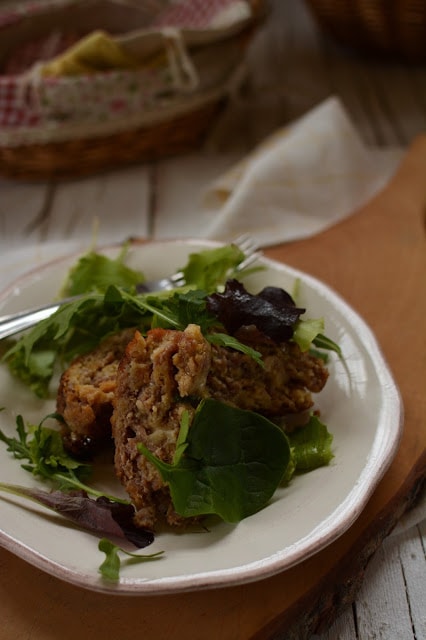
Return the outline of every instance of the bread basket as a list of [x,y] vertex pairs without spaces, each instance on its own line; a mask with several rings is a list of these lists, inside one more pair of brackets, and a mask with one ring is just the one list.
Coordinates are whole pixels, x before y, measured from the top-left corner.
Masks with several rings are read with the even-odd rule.
[[364,53],[379,55],[397,60],[413,63],[420,63],[426,61],[426,2],[422,0],[306,0],[314,16],[323,29],[337,41],[342,44]]
[[261,0],[151,0],[147,2],[124,0],[46,0],[39,2],[21,3],[7,10],[0,8],[0,175],[24,179],[44,179],[82,176],[136,162],[146,161],[191,150],[199,146],[241,75],[246,47],[264,15],[265,6]]

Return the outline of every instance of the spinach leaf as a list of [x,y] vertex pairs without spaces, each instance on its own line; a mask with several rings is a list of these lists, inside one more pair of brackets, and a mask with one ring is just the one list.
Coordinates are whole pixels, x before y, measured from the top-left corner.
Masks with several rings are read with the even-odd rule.
[[182,454],[182,443],[180,443],[180,453],[170,465],[152,454],[143,443],[139,444],[139,449],[158,470],[169,487],[174,507],[181,516],[189,517],[214,513],[227,522],[235,523],[263,508],[269,501],[282,479],[290,458],[290,447],[286,436],[280,428],[262,416],[253,412],[235,408],[213,399],[205,399],[198,405],[192,424],[187,433],[186,448]]

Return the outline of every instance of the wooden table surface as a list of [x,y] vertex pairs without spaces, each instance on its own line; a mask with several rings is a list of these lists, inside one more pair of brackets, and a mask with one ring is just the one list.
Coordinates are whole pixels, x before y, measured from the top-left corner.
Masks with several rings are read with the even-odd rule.
[[[215,124],[204,149],[186,156],[122,169],[84,179],[63,182],[25,183],[0,178],[0,250],[2,257],[8,252],[10,271],[0,274],[0,286],[6,285],[13,276],[39,262],[54,251],[59,255],[71,247],[85,248],[93,233],[94,219],[98,220],[97,238],[100,244],[133,236],[156,238],[191,235],[191,229],[185,227],[184,210],[194,206],[203,187],[273,130],[291,121],[331,95],[339,96],[366,144],[384,149],[400,147],[407,151],[413,140],[426,131],[426,67],[367,59],[340,49],[320,33],[302,2],[289,0],[274,0],[266,23],[251,46],[248,59],[250,75],[247,86]],[[368,640],[374,638],[385,640],[426,640],[426,523],[421,520],[397,534],[387,537],[377,549],[365,572],[356,583],[342,610],[343,602],[327,607],[339,617],[333,620],[319,616],[330,628],[321,627],[321,640]],[[74,632],[79,626],[66,620],[71,611],[66,602],[67,595],[77,600],[74,587],[69,591],[7,552],[0,549],[1,611],[0,639],[48,640],[59,637],[59,631],[48,621],[67,622]],[[248,593],[243,588],[233,601],[235,629],[222,637],[247,638],[290,638],[290,629],[284,621],[275,620],[271,606],[265,603],[264,626],[250,627],[250,616],[243,606]],[[417,213],[426,205],[422,171],[426,174],[426,143],[420,139],[417,160],[405,170],[403,181],[415,176]],[[106,601],[102,598],[89,598],[81,596],[81,615],[87,625],[86,631],[78,628],[79,638],[100,638],[90,624],[90,610],[97,620]],[[294,264],[308,266],[310,261],[295,248],[281,248],[268,250],[269,254]],[[316,625],[299,615],[290,622],[296,638],[312,637]],[[386,322],[374,316],[371,304],[365,312],[391,350],[393,337],[386,334]],[[338,277],[325,270],[322,275],[334,284],[340,283]],[[424,378],[424,354],[419,353],[419,376]],[[362,304],[358,289],[354,289],[352,303]],[[419,320],[420,344],[424,344],[424,324]],[[419,433],[424,435],[424,417],[419,415]],[[410,190],[406,190],[404,203],[410,208]],[[426,276],[422,260],[415,263],[422,274]],[[335,594],[344,587],[336,577]],[[113,601],[108,599],[109,616],[113,616]],[[101,629],[109,629],[106,617]],[[420,217],[415,224],[421,230]],[[193,637],[205,637],[198,631]]]

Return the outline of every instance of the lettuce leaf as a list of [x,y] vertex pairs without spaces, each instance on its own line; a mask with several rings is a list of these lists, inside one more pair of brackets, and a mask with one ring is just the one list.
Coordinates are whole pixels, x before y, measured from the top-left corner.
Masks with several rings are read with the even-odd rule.
[[334,456],[332,449],[333,436],[329,432],[325,424],[315,415],[311,415],[310,419],[306,425],[296,430],[288,436],[291,449],[291,455],[294,465],[295,472],[302,472],[311,471],[319,467],[328,465]]
[[227,280],[234,272],[236,268],[244,259],[245,255],[236,245],[232,244],[221,247],[206,250],[190,254],[188,260],[187,264],[182,270],[187,284],[192,285],[196,288],[207,291],[213,291]]
[[206,399],[199,404],[190,428],[185,428],[186,442],[179,441],[178,453],[170,464],[158,459],[142,442],[138,445],[140,451],[158,470],[169,487],[174,507],[182,517],[191,517],[209,514],[217,515],[227,522],[235,523],[255,513],[266,506],[282,480],[290,459],[290,447],[284,432],[276,425],[257,413],[239,409],[213,399]]
[[61,297],[68,297],[76,295],[83,294],[93,291],[103,293],[112,284],[130,291],[135,291],[138,284],[142,284],[145,278],[141,271],[129,268],[124,262],[127,254],[127,245],[125,245],[117,258],[110,258],[102,254],[91,251],[81,257],[77,262],[70,270],[60,293]]

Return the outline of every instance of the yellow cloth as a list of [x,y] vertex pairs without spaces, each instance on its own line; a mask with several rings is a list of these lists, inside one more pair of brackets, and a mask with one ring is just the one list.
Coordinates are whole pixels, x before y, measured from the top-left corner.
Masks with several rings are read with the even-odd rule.
[[108,34],[102,31],[94,31],[79,41],[62,54],[42,65],[41,72],[43,76],[69,76],[92,73],[102,71],[117,69],[134,69],[140,64],[136,59],[128,53]]

